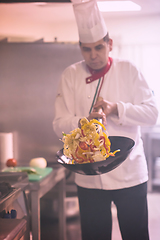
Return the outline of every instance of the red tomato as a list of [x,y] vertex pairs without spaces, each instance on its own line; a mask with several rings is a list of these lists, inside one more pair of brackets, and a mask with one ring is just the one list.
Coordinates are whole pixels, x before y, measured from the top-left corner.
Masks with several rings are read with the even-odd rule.
[[13,167],[17,166],[17,162],[16,159],[12,158],[10,159],[8,159],[6,163],[7,167]]
[[79,145],[79,147],[83,150],[88,150],[89,149],[88,145],[84,142],[80,142]]

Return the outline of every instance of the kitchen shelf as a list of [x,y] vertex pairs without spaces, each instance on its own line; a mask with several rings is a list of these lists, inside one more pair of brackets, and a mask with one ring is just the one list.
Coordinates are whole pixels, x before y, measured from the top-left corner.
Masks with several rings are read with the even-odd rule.
[[8,206],[18,198],[21,193],[21,188],[17,189],[15,189],[13,188],[12,192],[8,192],[10,193],[4,196],[6,197],[0,198],[0,212],[4,210],[3,209],[7,208]]
[[0,219],[1,232],[0,236],[0,240],[12,240],[27,239],[27,236],[25,235],[27,231],[27,220],[25,219]]

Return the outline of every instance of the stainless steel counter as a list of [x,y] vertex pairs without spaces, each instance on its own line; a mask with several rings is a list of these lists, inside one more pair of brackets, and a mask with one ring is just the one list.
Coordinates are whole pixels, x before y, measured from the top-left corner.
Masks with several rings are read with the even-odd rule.
[[42,197],[49,191],[58,184],[59,185],[58,189],[59,193],[58,197],[59,207],[58,211],[59,213],[59,239],[62,240],[66,240],[66,226],[65,205],[65,169],[62,167],[58,167],[60,168],[53,169],[53,171],[48,175],[40,181],[35,182],[31,182],[29,183],[31,198],[31,218],[32,230],[33,240],[40,240],[41,236],[40,227],[40,198]]
[[[1,171],[0,176],[0,186],[1,186],[0,190],[1,194],[0,201],[0,210],[1,214],[0,223],[0,239],[17,240],[21,238],[25,239],[23,240],[28,240],[30,236],[29,212],[28,203],[26,198],[25,191],[29,183],[27,174],[19,173],[2,173]],[[13,212],[14,210],[14,214],[12,214]],[[16,186],[13,185],[15,184]]]
[[66,227],[65,204],[65,198],[66,194],[65,183],[65,168],[61,167],[62,166],[59,167],[53,166],[53,170],[46,176],[39,181],[28,181],[28,178],[26,173],[5,173],[0,172],[0,180],[6,181],[10,183],[15,189],[13,192],[8,198],[7,202],[2,200],[1,203],[1,207],[3,208],[7,206],[4,204],[10,204],[15,198],[19,196],[20,192],[24,192],[27,190],[29,193],[31,207],[30,205],[31,219],[31,225],[32,239],[35,240],[40,240],[41,238],[40,219],[40,199],[48,192],[53,188],[58,185],[58,197],[59,207],[58,211],[59,219],[59,239],[62,240],[66,240]]
[[26,236],[25,233],[27,230],[27,220],[25,219],[0,219],[0,225],[1,229],[0,236],[0,240],[20,240],[18,239],[28,240],[29,236],[30,235]]

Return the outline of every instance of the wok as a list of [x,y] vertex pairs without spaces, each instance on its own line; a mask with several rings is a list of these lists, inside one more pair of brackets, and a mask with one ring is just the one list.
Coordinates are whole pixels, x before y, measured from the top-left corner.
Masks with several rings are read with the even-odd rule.
[[125,161],[129,154],[132,150],[135,144],[134,140],[131,139],[126,137],[118,136],[110,136],[109,138],[111,142],[111,152],[113,152],[118,149],[120,149],[120,152],[118,152],[114,155],[116,156],[111,156],[102,161],[92,163],[76,164],[71,164],[67,163],[69,159],[63,154],[63,149],[57,152],[57,159],[60,164],[71,171],[73,171],[73,172],[85,175],[97,175],[109,172],[118,167],[121,163]]

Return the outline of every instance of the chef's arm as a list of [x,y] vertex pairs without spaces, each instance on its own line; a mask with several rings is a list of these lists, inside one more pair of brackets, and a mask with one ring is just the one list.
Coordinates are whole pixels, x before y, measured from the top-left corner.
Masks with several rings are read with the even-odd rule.
[[[143,99],[140,103],[136,103],[134,104],[130,102],[125,103],[125,102],[120,101],[116,103],[114,103],[104,100],[97,102],[93,109],[95,109],[100,106],[105,114],[106,118],[109,117],[118,125],[118,124],[123,125],[127,125],[131,126],[136,125],[144,126],[155,125],[158,117],[158,112],[155,101],[155,98],[152,92],[148,89],[143,92],[143,98],[146,93],[145,99]],[[93,111],[90,115],[89,118],[90,119],[97,117],[102,118],[103,121],[103,119],[102,114]]]
[[133,126],[137,125],[142,126],[148,126],[155,125],[157,121],[158,115],[158,110],[156,104],[156,100],[153,91],[149,88],[148,84],[144,78],[144,76],[139,72],[138,72],[133,76],[132,85],[132,91],[128,92],[128,97],[129,95],[130,99],[125,101],[121,100],[117,102],[118,114],[118,119],[117,123],[121,125],[126,125]]
[[106,118],[110,115],[114,115],[118,116],[118,112],[117,105],[118,104],[114,103],[101,99],[103,100],[97,101],[97,102],[94,106],[92,111],[87,118],[90,122],[91,119],[102,119],[102,123],[104,124],[105,127],[107,125],[107,121]]
[[55,103],[55,112],[54,110],[55,116],[53,122],[53,127],[54,131],[59,138],[62,138],[62,132],[68,133],[74,129],[77,128],[77,124],[79,120],[80,116],[74,116],[68,109],[65,102],[64,98],[60,96],[57,96]]
[[119,99],[119,102],[117,97],[117,103],[113,102],[104,100],[97,102],[93,109],[95,109],[100,106],[101,106],[106,116],[106,118],[109,117],[114,123],[118,125],[129,126],[148,126],[155,125],[157,121],[158,115],[158,109],[157,109],[155,97],[152,90],[149,87],[144,77],[140,72],[136,71],[134,71],[132,75],[132,79],[128,84],[126,87],[128,87],[128,92],[121,93],[121,99]]
[[[150,96],[144,100],[140,103],[136,104],[130,103],[126,103],[121,101],[116,103],[114,103],[104,100],[97,102],[93,109],[95,109],[98,107],[102,107],[103,113],[105,114],[106,118],[109,117],[116,123],[122,125],[138,125],[142,126],[155,125],[158,117],[158,111],[156,106],[154,97],[151,91],[150,92]],[[103,115],[93,111],[88,118],[90,119],[95,118],[104,118]],[[148,89],[148,93],[149,95],[149,91]]]
[[140,104],[136,104],[120,102],[117,103],[118,111],[118,116],[117,124],[124,125],[133,125],[148,126],[155,125],[157,121],[158,115],[158,111],[154,100],[154,96],[149,99],[144,101]]
[[69,76],[70,72],[66,70],[62,76],[57,92],[57,95],[55,101],[54,109],[54,113],[53,128],[57,136],[60,138],[62,137],[62,132],[68,133],[74,129],[77,128],[79,119],[83,117],[84,116],[76,116],[75,101],[75,94],[76,94],[74,90],[74,78],[73,78]]
[[100,109],[98,108],[102,109],[103,112],[101,113],[104,113],[106,116],[107,118],[109,115],[113,115],[111,114],[118,116],[118,112],[117,103],[110,102],[106,100],[100,100],[102,101],[98,101],[94,106],[93,112],[92,112],[93,114],[97,112],[96,109]]

